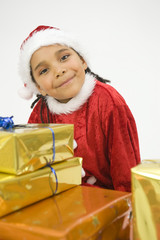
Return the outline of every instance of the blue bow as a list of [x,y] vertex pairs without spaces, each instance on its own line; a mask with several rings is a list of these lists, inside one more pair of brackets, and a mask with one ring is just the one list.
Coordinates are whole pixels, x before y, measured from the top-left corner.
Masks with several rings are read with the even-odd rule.
[[1,127],[5,129],[13,128],[14,124],[13,119],[12,121],[13,116],[9,117],[0,117],[0,127]]

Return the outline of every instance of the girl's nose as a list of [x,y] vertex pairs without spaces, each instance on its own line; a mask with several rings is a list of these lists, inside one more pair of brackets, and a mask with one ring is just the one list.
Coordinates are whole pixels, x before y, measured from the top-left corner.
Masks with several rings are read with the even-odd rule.
[[67,71],[64,69],[60,70],[57,70],[56,73],[56,78],[58,78],[62,76],[63,76],[63,74]]

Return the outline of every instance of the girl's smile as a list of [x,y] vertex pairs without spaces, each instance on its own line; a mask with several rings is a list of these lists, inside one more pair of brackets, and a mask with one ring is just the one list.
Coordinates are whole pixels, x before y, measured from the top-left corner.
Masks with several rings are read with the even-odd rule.
[[56,44],[57,45],[44,46],[39,49],[33,53],[30,63],[33,77],[36,83],[37,87],[42,95],[47,95],[51,96],[61,102],[67,102],[78,94],[84,82],[85,78],[85,72],[87,65],[85,61],[72,49],[65,46],[60,45]]
[[75,76],[74,76],[72,77],[71,77],[63,81],[62,84],[60,84],[57,88],[65,86],[71,83],[72,83],[73,79]]

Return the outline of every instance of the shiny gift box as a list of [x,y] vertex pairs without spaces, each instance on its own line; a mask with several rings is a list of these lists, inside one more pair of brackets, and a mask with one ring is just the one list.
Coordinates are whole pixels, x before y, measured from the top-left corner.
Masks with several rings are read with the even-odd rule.
[[32,172],[44,166],[48,163],[52,163],[54,162],[61,161],[68,158],[73,157],[73,142],[74,126],[71,124],[28,124],[26,125],[20,125],[12,129],[6,130],[0,128],[0,172],[4,172],[13,174],[20,175],[24,173]]
[[103,189],[92,187],[78,186],[52,197],[46,199],[0,219],[0,239],[7,240],[25,240],[23,239],[32,240],[82,240],[131,240],[130,235],[130,224],[131,202],[131,193],[120,192],[112,190]]
[[66,160],[62,162],[56,163],[50,167],[45,167],[34,172],[19,176],[0,173],[0,216],[2,216],[22,208],[26,206],[48,197],[55,194],[59,193],[75,186],[81,184],[81,179],[82,159],[77,157]]
[[132,175],[132,194],[133,200],[132,198],[133,216],[133,240],[156,240],[160,239],[160,160],[144,160],[141,164],[131,169]]

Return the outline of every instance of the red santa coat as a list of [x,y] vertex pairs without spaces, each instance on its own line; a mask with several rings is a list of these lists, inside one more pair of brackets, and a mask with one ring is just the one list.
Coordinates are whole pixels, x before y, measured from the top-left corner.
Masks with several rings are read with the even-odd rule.
[[[50,123],[63,123],[74,124],[74,137],[78,145],[74,152],[74,155],[83,158],[83,167],[87,175],[83,179],[83,185],[87,184],[87,179],[93,175],[96,179],[95,186],[96,186],[123,191],[131,191],[131,168],[140,163],[139,145],[136,125],[132,114],[124,99],[122,97],[114,88],[107,84],[105,84],[95,80],[90,76],[88,81],[89,85],[85,83],[79,98],[73,100],[74,107],[66,110],[65,105],[58,102],[54,99],[48,98],[49,113]],[[39,101],[33,110],[29,119],[28,123],[41,123],[40,111],[42,100]],[[47,117],[47,108],[45,103],[43,103],[42,115],[44,122],[48,122]],[[62,104],[62,108],[59,113],[60,106]],[[88,94],[84,93],[85,89]]]

